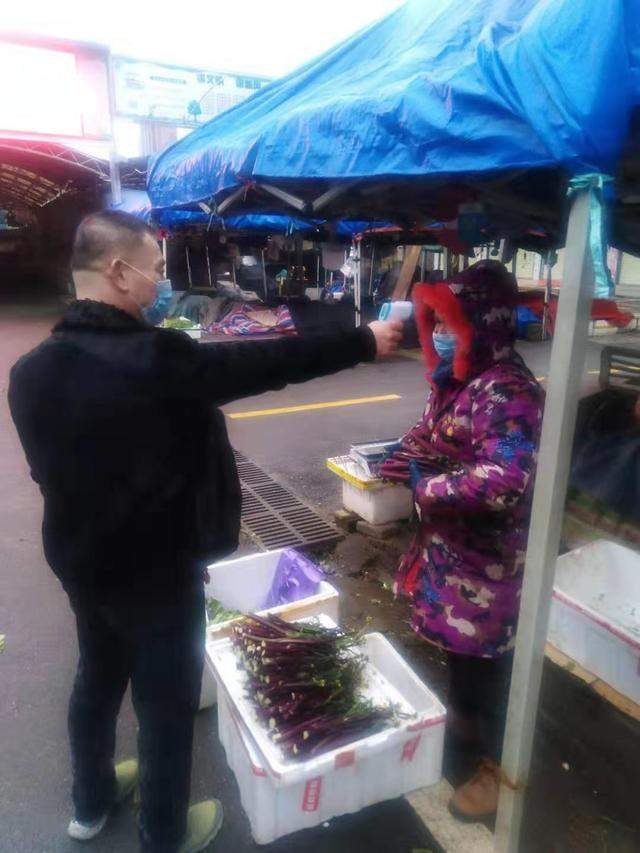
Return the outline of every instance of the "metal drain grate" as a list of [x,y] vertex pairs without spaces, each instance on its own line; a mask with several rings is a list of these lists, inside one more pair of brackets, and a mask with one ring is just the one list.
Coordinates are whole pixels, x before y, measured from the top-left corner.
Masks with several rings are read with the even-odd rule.
[[317,546],[332,543],[342,538],[342,533],[310,507],[274,480],[259,467],[238,452],[234,450],[242,491],[242,529],[266,550],[288,547]]

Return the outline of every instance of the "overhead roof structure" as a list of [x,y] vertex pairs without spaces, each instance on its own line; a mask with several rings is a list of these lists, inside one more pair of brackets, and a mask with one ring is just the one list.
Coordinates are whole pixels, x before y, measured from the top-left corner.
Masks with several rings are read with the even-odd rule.
[[83,193],[103,186],[106,190],[109,185],[109,163],[59,143],[7,137],[0,139],[0,205],[24,204],[33,208],[41,208],[66,195]]

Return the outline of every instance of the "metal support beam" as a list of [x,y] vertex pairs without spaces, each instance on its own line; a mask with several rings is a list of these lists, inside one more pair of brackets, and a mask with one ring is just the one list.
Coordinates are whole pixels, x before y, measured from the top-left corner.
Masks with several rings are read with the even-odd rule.
[[233,192],[218,205],[216,212],[218,216],[222,216],[227,209],[237,201],[243,197],[247,189],[243,186]]
[[566,273],[561,291],[551,362],[527,552],[502,764],[504,780],[501,784],[495,843],[496,853],[515,853],[518,849],[524,802],[527,787],[538,706],[548,622],[569,474],[571,453],[581,381],[587,345],[590,307],[594,289],[594,277],[589,255],[589,197],[585,192],[575,196],[569,218],[565,262]]
[[[370,262],[370,273],[369,278],[368,293],[370,299],[372,297],[373,289],[374,272],[375,256],[375,243],[372,243],[372,248]],[[422,256],[424,258],[424,252]]]
[[355,182],[351,182],[343,183],[332,187],[312,202],[311,209],[313,213],[317,213],[337,198],[344,194],[347,190],[351,188]]
[[211,289],[213,286],[212,275],[211,270],[210,253],[208,243],[205,243],[205,249],[206,255],[207,267],[209,286]]
[[359,243],[355,241],[354,246],[354,253],[355,268],[354,275],[354,295],[355,317],[355,323],[356,327],[362,326],[362,301],[361,278],[361,247]]
[[193,283],[192,280],[192,273],[190,259],[190,253],[188,244],[185,248],[185,253],[188,276],[189,289],[191,288]]
[[307,206],[306,202],[279,188],[269,184],[260,183],[255,186],[271,195],[272,195],[300,212],[304,212],[306,210]]
[[109,158],[109,168],[111,191],[111,201],[113,205],[122,203],[122,195],[120,171],[114,135],[114,124],[116,112],[115,81],[113,58],[110,51],[107,60],[107,71],[110,137]]
[[265,251],[263,248],[261,251],[261,260],[262,268],[263,284],[265,299],[268,299],[268,291],[266,270],[265,259]]
[[452,273],[452,253],[446,246],[443,250],[443,271],[444,279],[447,280],[451,277]]

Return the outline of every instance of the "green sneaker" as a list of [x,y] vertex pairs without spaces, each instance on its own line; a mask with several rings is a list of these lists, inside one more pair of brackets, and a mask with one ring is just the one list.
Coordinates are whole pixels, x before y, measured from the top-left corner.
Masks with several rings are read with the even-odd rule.
[[179,849],[179,853],[197,853],[206,849],[216,836],[223,823],[223,806],[218,800],[209,800],[190,806],[187,817],[187,829],[185,838]]
[[115,769],[117,790],[116,791],[116,804],[119,804],[127,800],[134,792],[138,785],[139,779],[139,762],[135,759],[130,759],[121,762],[116,765]]
[[[134,791],[138,783],[139,775],[139,769],[138,760],[131,759],[118,763],[115,768],[116,782],[116,795],[115,804],[119,804],[125,801]],[[79,841],[88,841],[96,837],[104,827],[110,814],[107,812],[93,822],[83,822],[74,818],[69,823],[67,831],[70,837]]]

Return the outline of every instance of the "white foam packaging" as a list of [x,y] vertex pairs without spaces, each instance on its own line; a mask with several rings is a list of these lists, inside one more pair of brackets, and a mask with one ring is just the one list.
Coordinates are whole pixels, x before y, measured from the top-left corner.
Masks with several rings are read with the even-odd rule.
[[344,508],[355,513],[370,524],[377,525],[408,519],[413,511],[413,498],[411,490],[403,485],[392,484],[370,476],[350,456],[332,457],[326,461],[327,467],[342,479],[342,500]]
[[587,670],[635,702],[640,704],[640,554],[614,542],[599,540],[558,557],[547,641]]
[[[254,840],[262,845],[299,830],[315,826],[341,814],[352,813],[374,804],[438,782],[441,778],[446,709],[436,696],[417,676],[391,644],[378,632],[364,637],[363,651],[367,658],[365,694],[383,701],[392,701],[410,715],[388,728],[318,756],[296,761],[285,758],[277,745],[272,741],[245,693],[243,672],[238,669],[230,640],[208,643],[207,654],[218,684],[218,730],[227,758],[239,785],[242,804],[249,819]],[[321,616],[323,624],[336,624]]]

